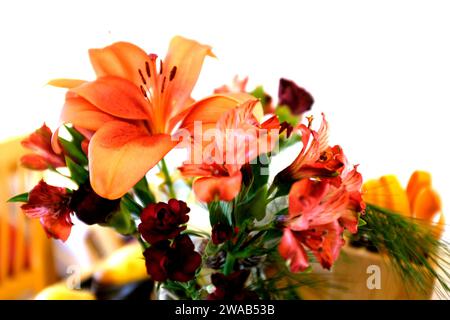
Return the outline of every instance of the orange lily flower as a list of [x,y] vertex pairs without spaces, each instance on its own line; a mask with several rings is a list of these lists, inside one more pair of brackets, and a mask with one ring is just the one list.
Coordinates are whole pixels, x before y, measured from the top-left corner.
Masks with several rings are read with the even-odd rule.
[[[57,79],[50,82],[51,85],[69,89],[61,116],[62,122],[70,122],[75,126],[95,132],[89,143],[89,164],[91,184],[96,193],[105,198],[114,199],[121,197],[169,152],[178,143],[170,136],[176,124],[181,121],[190,109],[193,101],[190,95],[198,77],[205,57],[213,55],[209,46],[177,36],[172,39],[166,58],[158,61],[156,54],[148,55],[140,48],[130,43],[118,42],[101,49],[93,49],[89,51],[90,59],[97,76],[96,80],[90,82],[68,79]],[[204,105],[211,106],[219,97],[208,99]]]

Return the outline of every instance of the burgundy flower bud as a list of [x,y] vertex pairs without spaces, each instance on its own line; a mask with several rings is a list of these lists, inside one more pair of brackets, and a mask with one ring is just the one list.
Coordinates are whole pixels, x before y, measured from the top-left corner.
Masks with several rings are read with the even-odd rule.
[[293,115],[300,115],[311,109],[314,102],[314,100],[310,93],[305,90],[305,89],[300,87],[293,81],[281,78],[280,80],[278,96],[279,100],[279,105],[284,105],[288,106],[291,111]]
[[73,211],[80,220],[89,225],[106,223],[112,214],[119,209],[120,199],[110,200],[102,197],[95,193],[89,182],[87,182],[79,187],[79,189],[74,192],[70,202],[70,206]]
[[228,224],[224,223],[216,223],[212,228],[212,233],[211,238],[213,243],[216,245],[223,243],[231,239],[233,235],[233,230]]
[[148,273],[154,281],[165,281],[168,279],[183,282],[187,282],[195,277],[195,273],[202,261],[201,255],[194,250],[194,245],[191,239],[186,235],[179,235],[174,240],[172,244],[167,240],[160,241],[154,244],[143,252],[146,262],[146,267]]
[[212,283],[215,287],[215,291],[208,295],[208,300],[258,300],[258,295],[254,292],[244,288],[247,279],[249,275],[249,270],[241,270],[233,273],[227,276],[220,273],[216,273],[211,275],[211,279]]
[[179,235],[181,231],[185,230],[187,226],[179,226],[184,224],[189,220],[189,216],[187,215],[190,211],[185,202],[174,199],[170,199],[168,203],[161,202],[154,204],[149,204],[143,211],[141,215],[141,223],[139,224],[138,229],[144,239],[151,244],[164,240],[172,239]]

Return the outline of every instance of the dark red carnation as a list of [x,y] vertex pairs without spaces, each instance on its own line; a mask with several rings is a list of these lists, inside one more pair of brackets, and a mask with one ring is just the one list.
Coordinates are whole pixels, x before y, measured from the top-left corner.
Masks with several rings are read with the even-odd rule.
[[138,229],[144,239],[151,244],[164,240],[171,239],[179,235],[181,231],[185,230],[187,226],[179,226],[186,223],[189,219],[188,214],[190,210],[187,206],[185,202],[171,198],[168,203],[161,202],[154,204],[149,204],[143,211],[141,215],[141,222],[138,227]]
[[42,225],[48,237],[59,239],[66,241],[70,234],[72,225],[71,219],[70,215],[71,211],[69,207],[69,203],[70,195],[66,189],[49,185],[42,180],[30,191],[27,203],[20,207],[29,218],[39,218]]
[[224,223],[216,223],[212,228],[212,232],[211,236],[212,242],[216,245],[220,244],[231,239],[233,235],[233,230],[228,224]]
[[146,262],[146,267],[148,273],[154,281],[165,281],[168,279],[183,282],[187,282],[195,277],[195,273],[202,261],[200,254],[194,251],[194,245],[188,235],[178,235],[171,244],[167,239],[156,243],[144,251],[144,255]]
[[87,182],[79,187],[79,189],[74,192],[70,202],[70,207],[80,220],[89,225],[100,223],[106,223],[108,219],[113,213],[119,209],[120,199],[110,200],[102,197],[95,193],[89,182]]
[[233,273],[227,276],[220,273],[216,273],[211,275],[211,279],[212,283],[215,287],[215,291],[208,295],[208,300],[257,300],[258,298],[256,293],[245,288],[245,283],[249,275],[249,270],[241,270]]
[[279,105],[284,105],[288,106],[292,113],[296,115],[300,115],[311,109],[314,100],[310,93],[305,90],[305,89],[300,87],[293,81],[281,78],[279,84],[279,90],[278,95],[279,101]]

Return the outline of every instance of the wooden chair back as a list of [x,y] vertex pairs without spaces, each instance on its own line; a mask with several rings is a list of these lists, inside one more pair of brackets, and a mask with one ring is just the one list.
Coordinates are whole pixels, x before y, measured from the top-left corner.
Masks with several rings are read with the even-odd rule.
[[23,299],[31,297],[50,283],[55,280],[55,270],[52,259],[52,242],[46,236],[40,224],[38,219],[28,219],[21,211],[19,203],[6,203],[10,197],[28,191],[38,182],[42,175],[38,172],[34,172],[20,167],[19,160],[25,151],[20,144],[20,139],[14,139],[0,144],[0,299]]

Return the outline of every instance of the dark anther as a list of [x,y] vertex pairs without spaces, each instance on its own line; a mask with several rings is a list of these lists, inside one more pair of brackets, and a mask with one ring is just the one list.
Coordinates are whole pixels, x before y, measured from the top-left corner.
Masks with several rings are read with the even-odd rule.
[[174,66],[171,71],[170,73],[169,80],[170,81],[172,81],[174,78],[176,74],[177,68],[178,67]]
[[326,152],[324,152],[320,155],[319,159],[322,161],[326,161],[328,158],[328,156]]
[[142,81],[144,84],[145,86],[147,84],[145,79],[142,73],[141,69],[138,70],[138,71]]
[[142,85],[140,87],[141,91],[145,98],[147,98],[147,94],[145,90]]
[[150,78],[151,76],[149,63],[146,61],[145,64],[147,76]]
[[160,72],[158,73],[162,74],[163,72],[163,63],[161,59],[160,62]]
[[166,77],[164,76],[161,89],[161,93],[163,93],[165,88]]

